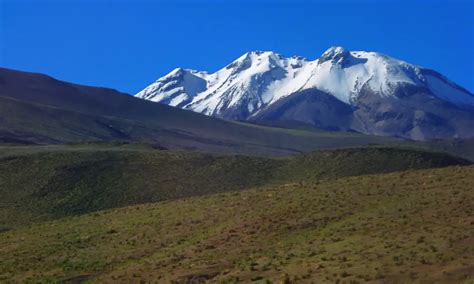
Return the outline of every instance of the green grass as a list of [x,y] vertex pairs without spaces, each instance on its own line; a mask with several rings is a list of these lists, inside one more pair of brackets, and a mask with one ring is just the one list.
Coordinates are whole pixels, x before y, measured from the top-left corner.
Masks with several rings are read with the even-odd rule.
[[147,203],[213,193],[241,190],[250,187],[291,182],[316,181],[341,177],[445,166],[457,164],[466,164],[466,161],[441,154],[404,149],[388,148],[360,148],[325,151],[285,158],[273,158],[227,155],[217,155],[192,152],[170,151],[159,151],[146,144],[120,144],[101,143],[88,145],[0,147],[0,219],[1,229],[5,230],[32,223],[110,208]]
[[413,170],[383,174],[343,177],[336,179],[311,180],[262,186],[243,191],[222,193],[102,211],[24,227],[0,233],[0,282],[51,282],[62,281],[123,282],[156,281],[160,283],[175,281],[204,281],[225,283],[261,281],[259,283],[313,282],[318,283],[360,283],[368,281],[391,283],[432,282],[443,283],[471,283],[474,273],[474,192],[472,188],[474,166],[454,166],[440,169]]

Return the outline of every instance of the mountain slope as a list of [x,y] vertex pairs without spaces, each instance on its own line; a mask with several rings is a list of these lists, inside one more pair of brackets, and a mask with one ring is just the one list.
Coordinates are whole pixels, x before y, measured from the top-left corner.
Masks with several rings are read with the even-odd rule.
[[[331,129],[335,126],[325,122],[328,115],[337,116],[338,105],[343,104],[352,109],[349,117],[334,121],[340,130],[348,129],[370,134],[400,136],[420,140],[435,138],[466,137],[474,136],[473,124],[474,114],[474,95],[446,78],[437,72],[407,63],[375,52],[349,51],[340,47],[332,47],[323,53],[321,57],[313,61],[300,57],[287,57],[271,52],[248,52],[227,66],[212,74],[198,71],[178,68],[155,82],[136,95],[137,97],[218,117],[240,120],[267,121],[271,118],[275,121],[298,121],[321,127]],[[290,97],[304,96],[309,99],[308,92],[313,89],[316,100],[327,100],[328,95],[334,99],[320,115],[321,107],[313,102],[312,107],[305,106],[306,110],[303,115],[295,111],[291,115],[282,101]],[[404,112],[403,119],[391,120],[385,118],[395,116],[400,112]],[[434,122],[439,124],[435,130],[428,129]],[[276,103],[285,110],[275,107]],[[309,112],[312,118],[308,119]]]
[[23,72],[0,68],[0,142],[9,143],[79,143],[91,141],[108,141],[112,140],[133,141],[144,141],[157,144],[163,148],[194,150],[216,152],[267,155],[286,155],[319,149],[373,144],[400,143],[398,140],[347,133],[337,133],[317,131],[292,130],[259,126],[227,121],[139,99],[111,89],[82,86],[57,80],[45,75]]
[[443,154],[408,149],[386,148],[360,148],[323,151],[283,158],[273,158],[226,155],[216,155],[179,151],[160,151],[149,145],[122,144],[114,145],[101,143],[87,145],[25,146],[8,146],[0,147],[0,225],[5,229],[26,224],[105,209],[213,193],[240,190],[259,185],[316,180],[333,179],[338,177],[390,172],[411,169],[442,167],[453,165],[468,165],[468,161]]
[[472,283],[474,272],[473,189],[474,167],[468,166],[341,178],[336,180],[271,185],[245,191],[219,194],[110,210],[40,224],[0,233],[0,250],[2,254],[0,265],[0,282],[61,282],[116,283],[145,282],[180,283],[304,283],[308,282],[325,283]]

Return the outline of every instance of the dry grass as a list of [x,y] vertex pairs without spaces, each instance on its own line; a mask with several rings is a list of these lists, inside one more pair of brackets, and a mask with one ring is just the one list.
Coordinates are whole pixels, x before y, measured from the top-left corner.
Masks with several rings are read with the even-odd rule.
[[419,282],[463,283],[473,281],[474,269],[474,166],[468,166],[341,178],[333,181],[304,182],[262,187],[240,192],[225,193],[103,211],[22,228],[0,234],[0,281],[53,281],[128,282],[153,281],[161,283],[199,281],[219,282],[302,283],[352,283],[373,282],[396,283]]

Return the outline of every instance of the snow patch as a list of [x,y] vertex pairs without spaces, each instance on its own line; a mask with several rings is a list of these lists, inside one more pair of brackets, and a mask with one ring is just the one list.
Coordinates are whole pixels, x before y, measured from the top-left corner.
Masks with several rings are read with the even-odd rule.
[[312,61],[298,56],[286,57],[270,51],[255,51],[246,53],[227,66],[213,73],[177,68],[138,93],[137,97],[184,108],[210,115],[222,114],[229,109],[235,110],[241,108],[251,116],[256,114],[262,109],[295,92],[311,88],[315,88],[325,92],[347,104],[352,104],[361,92],[362,88],[367,87],[380,96],[394,96],[394,90],[398,84],[409,84],[428,88],[439,98],[458,104],[474,105],[473,95],[465,92],[448,81],[431,75],[423,75],[420,67],[408,63],[376,52],[354,51],[349,51],[341,47],[332,47],[323,53],[321,57]]

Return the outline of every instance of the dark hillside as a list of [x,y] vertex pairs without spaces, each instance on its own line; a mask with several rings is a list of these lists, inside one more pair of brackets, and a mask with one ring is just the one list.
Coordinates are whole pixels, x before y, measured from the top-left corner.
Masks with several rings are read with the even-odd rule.
[[93,144],[70,146],[32,146],[0,147],[0,223],[9,228],[28,223],[105,209],[213,193],[240,190],[260,185],[324,180],[350,176],[391,172],[404,170],[443,167],[453,165],[467,165],[467,161],[444,154],[426,152],[414,150],[387,148],[360,148],[323,151],[287,158],[270,158],[230,155],[218,155],[188,152],[156,150],[146,145],[122,145]]

